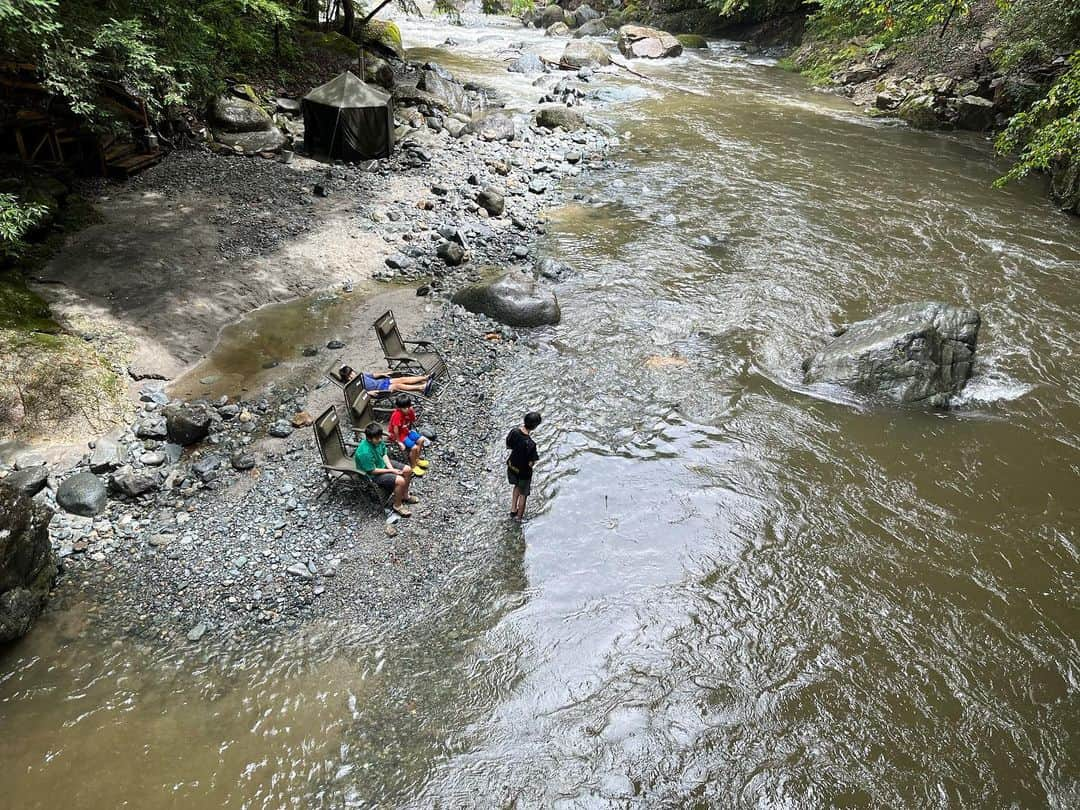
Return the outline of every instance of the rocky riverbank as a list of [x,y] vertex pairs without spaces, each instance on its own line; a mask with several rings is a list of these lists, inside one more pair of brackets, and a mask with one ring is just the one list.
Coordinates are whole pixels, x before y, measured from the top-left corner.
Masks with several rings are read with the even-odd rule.
[[[522,348],[516,330],[450,303],[453,292],[498,268],[519,270],[551,291],[571,268],[543,256],[535,241],[544,232],[543,210],[562,201],[561,179],[602,169],[617,138],[589,124],[585,115],[500,111],[454,117],[430,98],[431,90],[398,100],[398,147],[390,159],[357,165],[321,163],[300,154],[290,163],[203,147],[178,152],[125,187],[101,190],[104,221],[80,233],[36,279],[61,319],[78,312],[96,315],[127,334],[143,349],[123,367],[138,401],[136,413],[57,463],[25,452],[2,471],[10,482],[56,512],[48,530],[64,570],[60,588],[75,584],[129,632],[186,643],[293,626],[325,615],[379,624],[427,611],[441,588],[469,560],[491,552],[470,525],[502,513],[489,496],[491,440],[503,427],[492,424],[490,404],[510,357]],[[175,399],[198,385],[182,372],[208,351],[221,328],[261,304],[309,294],[349,296],[356,287],[386,282],[414,288],[396,293],[393,305],[408,329],[438,342],[451,368],[448,386],[420,417],[439,431],[430,473],[415,485],[421,502],[410,519],[391,522],[380,504],[343,484],[326,493],[310,416],[341,400],[340,390],[319,378],[331,363],[376,366],[374,349],[351,344],[371,323],[349,326],[348,340],[292,347],[297,357],[312,357],[303,374],[284,375],[263,390],[231,391],[197,403]],[[556,87],[579,105],[597,76],[592,70],[544,74],[537,93],[549,96]],[[411,67],[436,78],[452,96],[462,86],[435,64]],[[173,423],[190,409],[195,427],[186,435]]]

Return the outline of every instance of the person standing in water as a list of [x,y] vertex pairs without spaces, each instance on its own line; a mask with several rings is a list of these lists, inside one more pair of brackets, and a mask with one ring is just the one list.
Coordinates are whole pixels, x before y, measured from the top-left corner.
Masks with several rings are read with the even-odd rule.
[[510,516],[521,521],[525,513],[527,499],[531,492],[531,484],[534,466],[539,459],[536,445],[530,434],[542,423],[541,413],[533,411],[525,414],[522,426],[513,428],[506,437],[506,446],[511,452],[507,462],[507,478],[513,489]]

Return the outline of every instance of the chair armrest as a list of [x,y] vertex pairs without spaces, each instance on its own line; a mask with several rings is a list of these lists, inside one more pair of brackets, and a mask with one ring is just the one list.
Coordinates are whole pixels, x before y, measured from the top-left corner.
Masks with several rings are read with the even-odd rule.
[[422,340],[403,340],[402,342],[406,344],[410,344],[420,346],[429,346],[434,348],[434,344],[432,341]]

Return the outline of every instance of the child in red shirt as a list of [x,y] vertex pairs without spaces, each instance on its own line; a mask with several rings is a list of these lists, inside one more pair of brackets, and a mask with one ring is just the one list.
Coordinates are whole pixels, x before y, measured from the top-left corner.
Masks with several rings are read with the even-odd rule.
[[411,398],[406,394],[399,394],[395,400],[395,409],[389,420],[388,433],[391,440],[397,443],[407,455],[414,476],[421,476],[425,474],[429,466],[429,462],[420,458],[422,451],[431,441],[412,427],[416,421],[416,414],[411,402]]

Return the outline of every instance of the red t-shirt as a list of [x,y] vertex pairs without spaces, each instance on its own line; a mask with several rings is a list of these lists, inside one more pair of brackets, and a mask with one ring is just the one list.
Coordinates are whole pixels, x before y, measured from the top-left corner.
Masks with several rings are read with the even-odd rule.
[[416,420],[415,409],[411,407],[403,411],[396,408],[392,414],[389,421],[388,432],[391,440],[400,443],[402,443],[411,430]]

